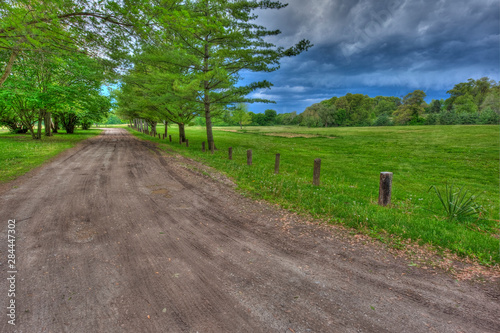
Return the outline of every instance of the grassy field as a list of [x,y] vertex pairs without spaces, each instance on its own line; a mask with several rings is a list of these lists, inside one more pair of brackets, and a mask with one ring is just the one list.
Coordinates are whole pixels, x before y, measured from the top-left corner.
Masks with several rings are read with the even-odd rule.
[[79,142],[90,137],[97,135],[102,131],[94,129],[85,131],[80,130],[76,130],[74,134],[68,135],[64,131],[51,137],[43,137],[42,140],[33,140],[30,134],[11,134],[6,130],[0,130],[0,183],[10,181],[36,167],[42,164],[47,160],[65,150],[74,146]]
[[[293,211],[309,213],[332,223],[339,223],[356,229],[397,246],[402,239],[409,239],[451,250],[459,255],[474,257],[485,264],[500,263],[498,231],[499,221],[499,126],[408,126],[404,127],[356,128],[248,127],[243,128],[215,128],[215,138],[218,151],[213,155],[201,152],[201,143],[206,137],[204,127],[187,127],[187,136],[190,142],[189,149],[178,144],[178,131],[174,126],[168,129],[173,138],[173,144],[135,132],[140,137],[163,143],[168,147],[220,170],[235,180],[240,190],[254,197],[271,201]],[[480,195],[477,200],[483,207],[481,218],[449,222],[444,216],[435,193],[428,191],[431,184],[443,188],[446,183],[465,187],[472,192]],[[377,206],[379,179],[379,174],[383,171],[394,172],[392,205],[389,209]],[[321,187],[312,186],[313,162],[315,158],[322,158]],[[275,153],[281,153],[280,175],[274,175]],[[246,149],[253,149],[253,166],[246,166]],[[233,147],[233,161],[227,159],[227,147]]]

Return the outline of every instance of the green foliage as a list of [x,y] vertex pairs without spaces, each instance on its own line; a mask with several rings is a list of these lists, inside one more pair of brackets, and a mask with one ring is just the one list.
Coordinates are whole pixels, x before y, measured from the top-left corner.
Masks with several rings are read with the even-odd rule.
[[391,126],[392,124],[392,122],[390,118],[387,114],[383,114],[376,118],[376,119],[373,124],[373,126]]
[[242,103],[238,103],[232,113],[232,120],[242,128],[243,125],[247,125],[251,123],[252,120],[250,115],[248,112],[248,107],[246,104]]
[[479,119],[479,123],[482,124],[496,124],[498,125],[500,121],[500,114],[490,108],[487,108],[480,113]]
[[457,190],[455,189],[453,184],[449,186],[447,183],[442,193],[434,184],[429,189],[429,191],[433,189],[441,204],[449,221],[455,220],[462,220],[469,217],[479,215],[482,208],[475,202],[476,196],[472,194],[467,190],[462,187]]
[[424,106],[425,102],[424,99],[426,95],[423,91],[419,90],[415,90],[415,91],[406,95],[403,99],[403,103],[394,113],[394,121],[396,124],[403,125],[407,124],[416,125],[424,122],[419,118],[424,112]]
[[[389,126],[393,124],[402,125],[433,125],[440,124],[444,125],[461,124],[496,124],[500,115],[500,85],[494,81],[487,78],[482,78],[478,80],[469,79],[467,83],[460,83],[448,92],[452,96],[446,100],[433,100],[428,106],[424,100],[426,94],[421,90],[416,90],[403,98],[378,96],[374,98],[359,94],[349,94],[345,96],[332,98],[309,106],[297,118],[301,118],[298,123],[303,126],[312,127],[347,126]],[[491,110],[497,113],[498,117],[492,114]]]

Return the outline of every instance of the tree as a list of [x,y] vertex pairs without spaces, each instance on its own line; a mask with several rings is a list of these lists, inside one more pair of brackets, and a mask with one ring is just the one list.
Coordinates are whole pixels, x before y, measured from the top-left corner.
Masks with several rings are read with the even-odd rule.
[[236,123],[237,122],[240,126],[240,128],[251,123],[251,117],[249,113],[248,112],[248,107],[246,104],[242,103],[238,103],[233,112],[232,113],[232,117]]
[[252,12],[257,9],[279,9],[286,6],[278,1],[262,0],[242,0],[238,1],[220,0],[185,0],[183,5],[162,13],[157,19],[162,28],[157,31],[168,31],[160,37],[179,49],[173,52],[170,62],[188,70],[192,83],[184,87],[196,92],[198,101],[203,106],[209,148],[213,143],[212,120],[215,110],[222,110],[228,105],[241,102],[271,102],[263,99],[252,99],[244,97],[257,89],[270,88],[272,83],[265,81],[256,82],[245,86],[237,86],[240,77],[239,73],[243,70],[258,72],[270,72],[279,69],[279,60],[284,57],[295,56],[311,47],[309,41],[303,40],[294,46],[287,49],[277,47],[264,39],[269,36],[276,36],[280,34],[279,30],[268,30],[262,26],[252,23],[257,17]]
[[13,70],[14,63],[21,53],[43,49],[47,52],[56,52],[65,51],[78,52],[98,58],[110,58],[115,59],[119,53],[126,53],[126,47],[132,39],[130,35],[136,31],[142,30],[145,26],[143,22],[143,13],[140,9],[144,4],[141,0],[135,2],[108,0],[96,1],[74,0],[55,0],[49,1],[26,0],[0,2],[0,50],[4,51],[8,60],[0,64],[0,88]]
[[275,110],[271,109],[266,109],[264,113],[265,125],[267,126],[271,126],[275,125],[277,116],[277,112]]
[[409,122],[418,123],[419,121],[419,117],[423,114],[425,101],[424,99],[426,95],[422,90],[415,90],[415,91],[406,95],[403,99],[403,103],[394,113],[394,122],[401,125],[408,124]]
[[429,113],[434,114],[440,113],[441,112],[442,102],[439,100],[432,100],[432,101],[429,108]]
[[464,94],[466,95],[461,95],[457,97],[454,101],[452,110],[458,114],[463,113],[477,113],[478,109],[473,96],[469,94]]
[[500,86],[496,84],[491,90],[485,98],[483,102],[480,107],[481,112],[482,112],[488,109],[500,115]]

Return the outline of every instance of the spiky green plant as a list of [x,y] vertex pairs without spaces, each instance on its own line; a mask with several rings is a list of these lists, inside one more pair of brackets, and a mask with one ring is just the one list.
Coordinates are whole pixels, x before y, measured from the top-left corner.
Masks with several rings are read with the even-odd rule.
[[460,220],[471,216],[478,215],[481,211],[481,206],[474,201],[478,197],[462,187],[455,191],[453,183],[449,187],[447,183],[443,194],[434,184],[429,189],[430,192],[433,188],[445,211],[448,220],[451,221],[455,219]]

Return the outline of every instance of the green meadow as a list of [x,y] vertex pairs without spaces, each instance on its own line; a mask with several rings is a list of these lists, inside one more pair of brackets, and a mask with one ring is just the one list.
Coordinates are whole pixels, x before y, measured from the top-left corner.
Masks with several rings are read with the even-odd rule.
[[[139,137],[157,142],[166,150],[171,149],[216,168],[234,180],[242,192],[256,199],[263,199],[299,213],[307,213],[326,221],[351,227],[398,247],[405,238],[433,246],[437,249],[448,249],[462,256],[472,257],[487,265],[500,263],[499,246],[499,126],[428,126],[329,128],[277,127],[225,127],[213,129],[217,149],[214,155],[201,151],[201,146],[206,137],[203,127],[188,127],[186,131],[190,147],[180,146],[177,127],[168,127],[168,134],[172,135],[173,143],[132,131]],[[475,200],[483,207],[480,217],[448,221],[435,193],[428,190],[433,184],[442,190],[447,183],[462,187],[479,197]],[[377,205],[380,171],[394,172],[391,207],[381,207]],[[313,164],[315,158],[321,158],[321,184],[318,188],[312,185]],[[281,153],[280,174],[274,175],[275,153]],[[253,166],[246,166],[246,152],[250,148],[253,152]],[[228,160],[228,147],[233,147],[233,160]],[[158,132],[163,134],[164,128],[159,127]]]
[[74,134],[67,134],[62,130],[50,137],[43,137],[42,140],[33,140],[30,134],[12,134],[5,130],[0,130],[0,183],[4,183],[10,181],[36,167],[63,151],[74,146],[79,142],[86,139],[99,134],[101,130],[94,129],[84,131],[76,129]]

